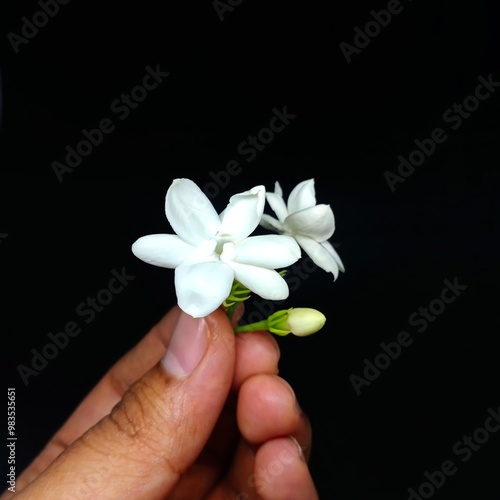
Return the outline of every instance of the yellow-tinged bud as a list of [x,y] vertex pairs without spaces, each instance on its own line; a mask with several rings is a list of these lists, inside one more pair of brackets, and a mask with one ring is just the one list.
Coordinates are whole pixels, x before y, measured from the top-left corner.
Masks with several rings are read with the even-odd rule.
[[250,324],[241,326],[235,328],[236,333],[259,330],[267,330],[275,334],[282,336],[291,334],[302,337],[313,334],[320,330],[324,325],[326,321],[326,317],[319,311],[311,308],[291,308],[286,310],[280,310],[274,313],[264,320]]
[[286,335],[290,333],[294,335],[303,337],[315,333],[322,328],[326,321],[326,317],[319,311],[311,308],[289,308],[291,309],[278,311],[268,318],[268,330],[279,335]]
[[307,336],[317,332],[323,327],[326,321],[326,317],[319,311],[311,308],[291,308],[288,312],[288,316],[286,320],[291,333],[297,336]]

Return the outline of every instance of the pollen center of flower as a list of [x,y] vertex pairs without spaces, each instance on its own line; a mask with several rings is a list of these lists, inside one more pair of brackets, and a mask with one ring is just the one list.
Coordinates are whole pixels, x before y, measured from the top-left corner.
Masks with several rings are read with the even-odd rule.
[[235,248],[235,244],[231,242],[228,242],[223,245],[222,252],[220,256],[221,261],[226,263],[231,261],[235,259],[234,258],[236,254]]
[[283,222],[283,234],[291,236],[293,236],[296,232],[295,228],[294,228],[292,223],[291,225],[289,218],[287,217]]
[[199,244],[196,250],[196,254],[200,256],[212,256],[216,250],[217,245],[217,241],[214,239],[208,239]]

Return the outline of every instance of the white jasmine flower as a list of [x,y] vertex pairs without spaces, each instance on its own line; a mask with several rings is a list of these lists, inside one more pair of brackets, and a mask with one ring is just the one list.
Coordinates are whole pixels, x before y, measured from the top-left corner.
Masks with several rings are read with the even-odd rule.
[[265,186],[257,186],[248,191],[232,196],[225,210],[218,214],[209,199],[195,183],[188,179],[175,179],[166,194],[165,209],[167,218],[176,234],[156,234],[140,237],[132,246],[133,254],[147,263],[175,270],[175,286],[179,307],[195,318],[208,315],[220,306],[230,293],[233,281],[237,280],[250,290],[265,299],[282,300],[289,296],[288,284],[275,269],[289,266],[301,257],[300,247],[292,237],[281,235],[249,236],[260,223],[265,203]]
[[260,225],[265,228],[294,238],[313,261],[317,265],[327,272],[331,272],[336,280],[340,271],[344,272],[345,268],[339,256],[329,241],[335,231],[335,221],[333,212],[330,206],[326,204],[316,204],[316,200],[314,184],[314,178],[299,183],[291,192],[285,205],[283,194],[279,181],[275,183],[275,192],[266,192],[266,199],[276,215],[277,219],[263,213]]

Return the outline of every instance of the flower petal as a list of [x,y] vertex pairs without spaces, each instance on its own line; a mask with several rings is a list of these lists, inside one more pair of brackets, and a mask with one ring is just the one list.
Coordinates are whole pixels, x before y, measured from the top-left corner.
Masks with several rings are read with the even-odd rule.
[[266,198],[271,208],[275,213],[279,221],[283,222],[288,215],[288,211],[284,200],[282,194],[282,190],[279,182],[275,182],[275,189],[274,193],[268,192],[266,194]]
[[273,300],[283,300],[287,298],[289,294],[288,284],[286,282],[277,271],[249,265],[231,262],[229,264],[235,272],[235,278],[246,287],[264,299]]
[[245,238],[254,231],[259,224],[263,213],[265,201],[265,190],[264,186],[257,186],[248,191],[234,195],[230,198],[229,203],[224,211],[220,214],[221,225],[217,236],[219,240],[237,242]]
[[316,200],[314,183],[314,179],[310,179],[301,182],[292,190],[288,198],[287,205],[288,211],[290,214],[312,207],[316,204]]
[[319,243],[328,239],[333,235],[335,228],[335,221],[333,212],[329,205],[321,204],[290,214],[285,220],[284,225],[285,231],[294,234],[301,234],[310,237]]
[[334,248],[328,241],[325,241],[321,243],[321,244],[324,249],[328,251],[335,260],[336,261],[338,266],[342,272],[345,272],[345,268],[340,257]]
[[301,256],[301,250],[294,238],[288,236],[276,235],[264,235],[262,236],[255,236],[247,238],[236,245],[230,244],[226,244],[221,255],[221,260],[226,262],[231,261],[253,266],[263,267],[269,269],[274,269],[288,266],[296,262]]
[[192,181],[188,179],[175,179],[167,192],[165,203],[165,207],[166,215],[174,231],[184,240],[194,246],[207,239],[213,238],[220,226],[220,219],[215,209],[209,199],[197,185]]
[[280,221],[266,214],[263,214],[261,219],[260,224],[263,228],[280,233],[284,232],[284,228]]
[[339,267],[336,260],[329,250],[327,249],[321,244],[306,236],[296,235],[296,239],[299,244],[309,256],[315,264],[323,269],[327,272],[332,272],[335,280],[336,280],[339,274]]
[[132,246],[132,251],[135,256],[149,264],[167,268],[176,268],[195,248],[184,242],[178,235],[164,234],[153,234],[141,237],[134,242]]
[[234,273],[231,267],[217,260],[202,262],[191,264],[183,263],[176,268],[175,273],[175,284],[178,303],[179,307],[188,314],[195,318],[207,316],[212,312],[217,309],[228,296],[230,292],[234,277]]

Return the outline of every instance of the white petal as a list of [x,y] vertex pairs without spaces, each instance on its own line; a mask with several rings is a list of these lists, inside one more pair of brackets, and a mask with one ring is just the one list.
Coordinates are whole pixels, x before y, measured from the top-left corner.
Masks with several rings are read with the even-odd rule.
[[234,272],[229,266],[219,261],[211,261],[192,264],[182,264],[175,269],[175,284],[178,303],[179,307],[188,314],[194,317],[203,317],[208,315],[219,307],[228,296],[231,290],[234,277]]
[[288,211],[282,195],[282,191],[281,187],[277,181],[275,184],[275,193],[267,192],[266,194],[266,198],[271,208],[275,213],[279,221],[283,222],[288,215]]
[[287,298],[289,294],[288,284],[286,282],[277,271],[233,262],[229,263],[235,272],[235,278],[246,287],[264,299],[273,300],[283,300]]
[[326,249],[335,260],[337,264],[342,272],[345,272],[345,268],[340,257],[334,248],[328,241],[325,241],[321,243],[322,247]]
[[190,253],[194,251],[194,248],[185,242],[177,235],[165,234],[154,234],[141,237],[132,244],[132,251],[135,256],[147,263],[158,266],[168,268],[176,268]]
[[195,246],[204,240],[213,238],[220,226],[220,219],[210,200],[194,182],[188,179],[175,179],[167,192],[165,203],[165,207],[166,215],[174,231],[185,241]]
[[260,223],[260,225],[266,229],[280,233],[284,232],[284,228],[282,224],[276,219],[266,214],[263,214]]
[[258,196],[257,214],[258,213],[262,215],[262,214],[264,210],[265,202],[265,192],[266,194],[265,186],[261,185],[258,185],[247,191],[239,194],[247,195],[249,194]]
[[306,252],[316,265],[328,272],[332,272],[335,280],[337,279],[339,272],[339,267],[335,259],[331,253],[319,243],[310,238],[300,235],[296,236],[297,241],[303,249]]
[[301,250],[294,238],[288,236],[276,235],[262,235],[247,238],[236,245],[228,244],[225,245],[221,256],[221,260],[226,261],[232,261],[248,265],[262,267],[270,269],[280,268],[289,266],[297,261],[301,256]]
[[312,207],[316,204],[316,200],[314,183],[314,179],[309,179],[298,184],[291,192],[288,198],[287,205],[288,210],[289,214]]
[[333,235],[335,228],[335,221],[333,212],[329,205],[321,204],[291,214],[286,219],[284,223],[285,230],[293,234],[301,234],[310,237],[319,243],[328,239]]
[[221,225],[217,236],[219,240],[237,242],[245,238],[254,231],[259,224],[263,213],[265,201],[265,190],[264,186],[255,186],[252,190],[237,194],[231,197],[228,205],[221,215]]

